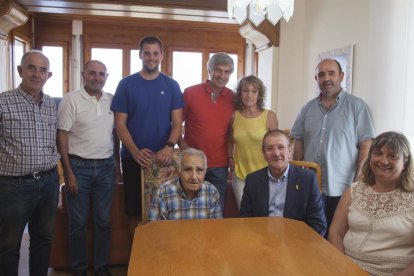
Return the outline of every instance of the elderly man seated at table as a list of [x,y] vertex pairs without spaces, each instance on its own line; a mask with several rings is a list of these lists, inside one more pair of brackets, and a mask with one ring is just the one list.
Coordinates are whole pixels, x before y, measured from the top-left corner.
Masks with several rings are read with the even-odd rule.
[[326,219],[324,214],[322,198],[318,188],[316,176],[314,172],[297,167],[289,164],[289,157],[291,152],[290,139],[286,133],[280,130],[271,130],[265,134],[262,144],[262,149],[264,157],[269,166],[247,175],[241,203],[240,214],[243,217],[265,217],[269,216],[282,217],[303,221],[321,235],[325,235],[327,228]]
[[211,183],[204,181],[207,168],[207,160],[205,155],[202,151],[190,148],[183,151],[180,155],[178,163],[178,177],[161,185],[153,197],[148,214],[148,220],[152,221],[157,220],[171,220],[194,219],[222,218],[222,213],[220,205],[220,199],[218,191]]

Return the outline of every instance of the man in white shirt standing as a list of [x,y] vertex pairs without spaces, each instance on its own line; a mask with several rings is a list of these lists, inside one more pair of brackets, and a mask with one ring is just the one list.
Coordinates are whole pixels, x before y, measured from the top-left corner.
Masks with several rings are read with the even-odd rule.
[[107,267],[107,262],[110,246],[111,233],[110,218],[113,191],[116,183],[116,176],[119,166],[119,142],[114,131],[114,114],[111,110],[112,95],[102,91],[108,76],[106,67],[101,61],[91,60],[85,64],[82,72],[83,86],[78,90],[72,91],[64,96],[58,110],[58,148],[64,170],[65,183],[69,222],[69,242],[71,261],[71,267],[75,275],[87,275],[88,262],[87,257],[86,230],[88,218],[89,200],[91,195],[93,204],[94,243],[93,263],[96,275],[112,275]]

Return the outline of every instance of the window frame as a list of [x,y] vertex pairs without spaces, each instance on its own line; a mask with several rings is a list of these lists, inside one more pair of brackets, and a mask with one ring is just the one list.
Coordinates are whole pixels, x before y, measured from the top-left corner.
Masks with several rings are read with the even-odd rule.
[[68,58],[69,56],[67,42],[60,42],[56,41],[52,42],[48,41],[41,41],[43,42],[37,44],[38,48],[41,49],[46,46],[46,47],[50,46],[51,47],[62,47],[62,54],[63,62],[62,60],[63,67],[62,74],[63,74],[62,78],[63,82],[62,89],[63,89],[61,97],[62,96],[63,98],[63,95],[70,91],[69,80],[69,74],[71,65],[69,62]]
[[25,35],[19,32],[13,31],[11,33],[11,54],[10,58],[11,62],[11,87],[13,88],[17,88],[20,83],[15,83],[16,76],[17,66],[19,66],[21,60],[15,60],[16,45],[16,41],[18,41],[22,42],[24,46],[23,53],[23,54],[27,52],[32,48],[31,39]]

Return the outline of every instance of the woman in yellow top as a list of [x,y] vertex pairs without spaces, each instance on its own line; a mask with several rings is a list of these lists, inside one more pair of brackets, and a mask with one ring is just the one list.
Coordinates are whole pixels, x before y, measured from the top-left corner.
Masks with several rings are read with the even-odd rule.
[[235,99],[235,107],[236,111],[232,114],[232,118],[230,124],[228,148],[230,170],[234,172],[232,185],[236,200],[239,210],[243,192],[245,179],[248,174],[267,166],[267,164],[262,153],[262,140],[265,133],[270,130],[279,128],[276,113],[270,110],[264,109],[265,86],[261,80],[255,76],[251,75],[241,79],[238,84]]

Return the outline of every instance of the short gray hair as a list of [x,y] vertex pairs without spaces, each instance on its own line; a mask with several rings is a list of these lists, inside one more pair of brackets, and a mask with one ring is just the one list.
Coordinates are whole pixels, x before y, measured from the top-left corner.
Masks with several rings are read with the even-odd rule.
[[207,160],[206,156],[203,151],[192,148],[189,148],[182,151],[179,156],[178,163],[178,171],[181,172],[182,168],[182,161],[184,157],[188,155],[195,156],[199,156],[203,159],[203,163],[204,171],[208,170],[207,169]]
[[209,75],[213,70],[215,66],[220,65],[230,65],[231,67],[231,73],[233,73],[234,69],[234,64],[233,60],[228,54],[223,52],[220,52],[213,55],[208,62],[207,67]]

